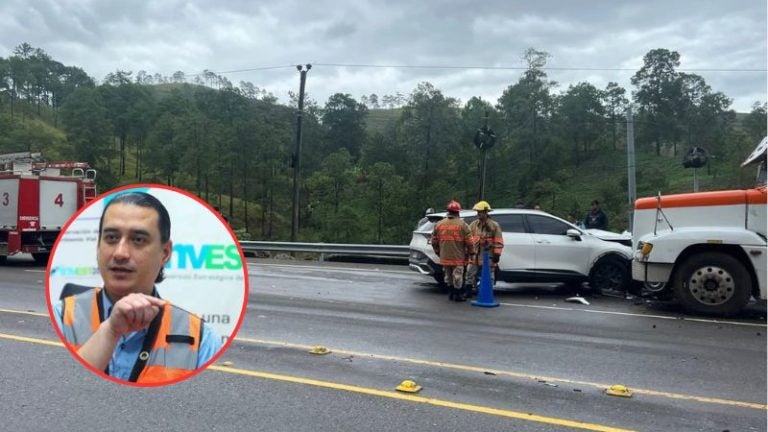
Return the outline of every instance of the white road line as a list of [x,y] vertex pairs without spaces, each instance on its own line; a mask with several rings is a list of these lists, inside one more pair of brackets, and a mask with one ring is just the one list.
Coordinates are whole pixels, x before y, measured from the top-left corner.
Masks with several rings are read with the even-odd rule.
[[694,318],[671,316],[656,315],[621,312],[586,309],[552,306],[533,305],[499,302],[500,305],[516,307],[532,308],[581,312],[590,313],[614,315],[627,316],[643,318],[652,318],[670,320],[690,321],[717,324],[744,326],[757,327],[767,327],[766,323],[752,323],[733,321],[723,321],[714,319]]
[[[767,328],[768,324],[764,323],[756,323],[732,321],[727,321],[714,319],[682,317],[645,314],[587,309],[582,309],[566,307],[536,305],[499,302],[499,304],[507,306],[540,309],[584,312],[589,313],[648,318],[652,318],[668,320],[676,320],[716,324]],[[249,262],[249,264],[266,267],[289,268],[294,268],[316,270],[336,271],[357,273],[361,272],[376,273],[388,273],[419,276],[415,272],[409,271],[386,270],[376,269],[357,269],[345,267],[323,267],[308,265],[274,264]],[[249,272],[249,276],[262,276],[257,272]]]

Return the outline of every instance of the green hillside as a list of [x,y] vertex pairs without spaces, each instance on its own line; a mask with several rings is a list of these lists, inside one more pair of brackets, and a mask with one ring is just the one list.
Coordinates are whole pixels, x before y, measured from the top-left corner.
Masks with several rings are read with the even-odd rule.
[[[697,173],[701,190],[744,187],[752,184],[753,173],[739,169],[739,164],[766,134],[766,104],[756,104],[750,113],[734,113],[729,97],[708,87],[702,78],[676,72],[675,54],[663,49],[650,51],[632,93],[611,83],[604,90],[584,81],[558,92],[549,82],[544,70],[533,67],[522,72],[493,103],[474,97],[462,104],[428,82],[419,83],[407,97],[381,96],[390,109],[370,107],[346,94],[333,94],[324,104],[309,103],[302,116],[302,143],[299,153],[296,138],[297,112],[249,82],[234,86],[226,78],[210,73],[190,84],[180,77],[149,76],[118,70],[97,83],[78,67],[58,64],[41,50],[24,45],[8,59],[0,58],[0,152],[41,151],[48,160],[84,160],[97,170],[99,191],[134,183],[161,183],[189,190],[216,206],[229,216],[233,226],[252,239],[288,240],[291,236],[294,205],[300,213],[297,240],[351,243],[407,244],[414,223],[427,208],[442,208],[450,199],[459,199],[467,208],[480,198],[480,152],[474,145],[479,126],[487,124],[496,136],[488,153],[484,198],[496,208],[536,204],[558,216],[582,218],[594,198],[600,200],[611,221],[610,228],[619,231],[627,226],[628,211],[625,109],[633,104],[637,197],[691,191],[694,171],[681,166],[682,155],[695,145],[706,149],[712,158]],[[299,177],[299,202],[293,203],[293,182]]]

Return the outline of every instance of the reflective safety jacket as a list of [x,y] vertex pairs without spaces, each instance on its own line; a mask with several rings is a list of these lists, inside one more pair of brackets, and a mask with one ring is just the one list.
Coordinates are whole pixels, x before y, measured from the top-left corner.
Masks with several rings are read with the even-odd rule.
[[438,222],[433,231],[431,241],[434,252],[439,256],[441,265],[446,266],[462,266],[466,264],[466,256],[473,253],[470,230],[468,225],[461,218],[453,216],[449,216]]
[[[142,383],[151,383],[166,382],[188,375],[197,368],[198,352],[200,342],[202,338],[203,323],[201,318],[167,302],[164,307],[151,323],[145,336],[143,345],[128,381]],[[103,308],[103,289],[97,288],[80,294],[63,298],[62,331],[66,340],[77,351],[91,336],[105,319]]]
[[477,251],[477,255],[472,263],[478,265],[482,265],[482,255],[485,250],[489,250],[490,258],[494,255],[500,256],[504,247],[502,231],[498,223],[489,217],[486,221],[486,223],[482,223],[480,219],[476,219],[469,225],[471,233],[473,248]]

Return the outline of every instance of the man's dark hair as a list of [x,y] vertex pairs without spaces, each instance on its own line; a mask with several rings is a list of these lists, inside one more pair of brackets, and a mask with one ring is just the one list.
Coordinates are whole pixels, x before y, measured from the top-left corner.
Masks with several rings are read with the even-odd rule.
[[590,203],[593,205],[599,205],[599,201],[595,199],[596,200],[594,200]]
[[[132,191],[130,192],[120,193],[107,203],[104,208],[99,223],[98,242],[100,243],[102,234],[103,220],[108,208],[114,204],[127,204],[154,209],[158,215],[158,225],[161,243],[164,244],[170,240],[171,225],[169,213],[163,204],[154,196],[144,192]],[[154,283],[161,283],[164,279],[164,272],[162,267]]]

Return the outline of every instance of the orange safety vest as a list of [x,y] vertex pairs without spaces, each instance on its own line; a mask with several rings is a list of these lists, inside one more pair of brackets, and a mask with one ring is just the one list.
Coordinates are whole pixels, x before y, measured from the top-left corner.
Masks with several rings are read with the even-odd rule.
[[[165,306],[150,324],[142,348],[132,371],[129,381],[140,383],[152,383],[167,382],[192,373],[197,367],[198,352],[203,326],[201,318],[167,302]],[[63,303],[62,331],[68,343],[77,351],[87,341],[105,319],[102,304],[103,289],[97,288],[81,294],[65,297]]]

